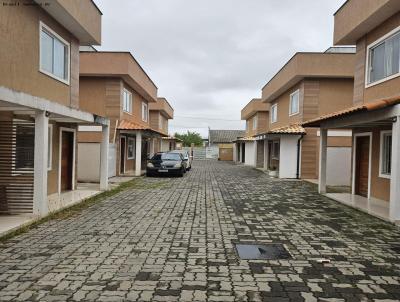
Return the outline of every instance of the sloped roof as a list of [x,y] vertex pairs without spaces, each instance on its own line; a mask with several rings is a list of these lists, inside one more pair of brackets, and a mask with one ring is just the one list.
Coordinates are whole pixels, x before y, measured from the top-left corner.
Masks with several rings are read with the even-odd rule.
[[235,142],[251,142],[256,140],[255,137],[243,137],[236,139]]
[[400,104],[400,96],[391,98],[378,100],[373,102],[363,104],[356,106],[350,107],[346,109],[327,114],[311,120],[305,122],[301,125],[308,127],[319,127],[322,121],[324,121],[351,114],[362,111],[372,111],[380,109],[398,104]]
[[292,125],[286,126],[270,130],[268,133],[271,134],[305,134],[306,132],[304,128],[300,125],[298,124],[294,124]]
[[240,137],[244,137],[246,133],[244,130],[210,130],[209,133],[209,139],[210,143],[231,143],[235,141]]
[[117,128],[119,130],[138,130],[149,131],[162,135],[166,135],[153,129],[148,126],[145,126],[131,121],[125,120],[121,120]]

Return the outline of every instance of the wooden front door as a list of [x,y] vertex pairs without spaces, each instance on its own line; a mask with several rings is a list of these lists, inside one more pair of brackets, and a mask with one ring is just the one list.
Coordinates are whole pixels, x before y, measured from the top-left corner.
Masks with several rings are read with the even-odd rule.
[[61,191],[68,191],[73,189],[73,162],[74,148],[73,150],[74,142],[74,132],[62,131],[61,133],[62,137],[61,142]]
[[369,136],[356,137],[356,147],[355,170],[355,194],[365,197],[368,197],[369,185],[369,172],[370,140]]
[[126,139],[125,137],[121,137],[120,142],[120,174],[124,174],[125,172],[126,153]]

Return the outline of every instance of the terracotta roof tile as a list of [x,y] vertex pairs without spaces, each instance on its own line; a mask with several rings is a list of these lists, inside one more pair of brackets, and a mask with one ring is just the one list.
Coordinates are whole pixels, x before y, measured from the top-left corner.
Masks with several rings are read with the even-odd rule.
[[306,134],[306,132],[304,128],[301,125],[297,124],[293,124],[291,125],[273,129],[266,133],[269,134]]
[[161,135],[165,135],[160,132],[153,129],[148,126],[142,125],[131,121],[125,120],[121,120],[117,128],[119,130],[137,130],[150,131]]
[[362,111],[372,111],[380,109],[398,104],[400,104],[400,96],[392,98],[384,99],[351,107],[346,109],[334,112],[329,114],[323,115],[317,118],[306,121],[301,125],[308,127],[320,127],[320,122],[351,114]]

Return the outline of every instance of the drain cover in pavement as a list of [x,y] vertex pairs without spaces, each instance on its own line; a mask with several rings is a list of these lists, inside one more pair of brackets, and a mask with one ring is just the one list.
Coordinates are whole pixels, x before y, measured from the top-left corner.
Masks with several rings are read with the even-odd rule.
[[269,260],[290,259],[291,257],[290,253],[286,250],[283,244],[265,244],[261,245],[255,244],[235,244],[236,249],[238,254],[241,259],[246,260],[262,260],[264,259]]

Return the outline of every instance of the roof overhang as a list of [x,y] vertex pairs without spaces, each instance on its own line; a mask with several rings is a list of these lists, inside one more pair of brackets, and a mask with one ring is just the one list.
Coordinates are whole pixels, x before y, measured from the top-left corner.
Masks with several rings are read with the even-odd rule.
[[271,102],[305,78],[354,78],[355,54],[351,53],[296,53],[282,68],[262,89],[262,100],[265,102]]
[[356,44],[357,40],[378,26],[393,15],[400,11],[400,1],[396,0],[349,0],[335,13],[334,44],[337,45],[351,45]]
[[138,93],[146,100],[149,102],[157,102],[157,94],[158,88],[140,65],[129,52],[102,52],[99,51],[95,52],[80,52],[80,76],[101,77],[117,77],[122,79],[134,90]]
[[302,124],[304,127],[325,128],[330,128],[328,127],[336,128],[355,127],[362,124],[365,128],[366,123],[378,125],[380,121],[387,121],[387,120],[400,115],[400,96],[388,99],[384,99],[369,103],[366,103],[358,106],[350,107],[350,108],[325,115],[319,117],[308,121]]
[[37,3],[48,13],[76,37],[80,40],[80,45],[101,45],[101,22],[102,14],[101,12],[92,0],[33,0]]
[[256,113],[261,112],[268,112],[269,110],[270,105],[264,102],[262,102],[262,99],[252,99],[241,111],[241,118],[242,120],[246,120],[255,115]]
[[168,119],[173,119],[174,114],[174,110],[167,100],[166,98],[157,98],[157,102],[155,103],[151,103],[149,106],[149,110],[152,111],[158,111],[162,114]]
[[50,119],[61,122],[82,123],[93,123],[103,125],[109,125],[109,119],[104,117],[97,116],[91,113],[87,112],[60,104],[59,103],[42,98],[33,96],[25,93],[16,91],[5,87],[0,87],[0,111],[10,111],[17,115],[35,115],[35,112],[39,110],[47,112]]

